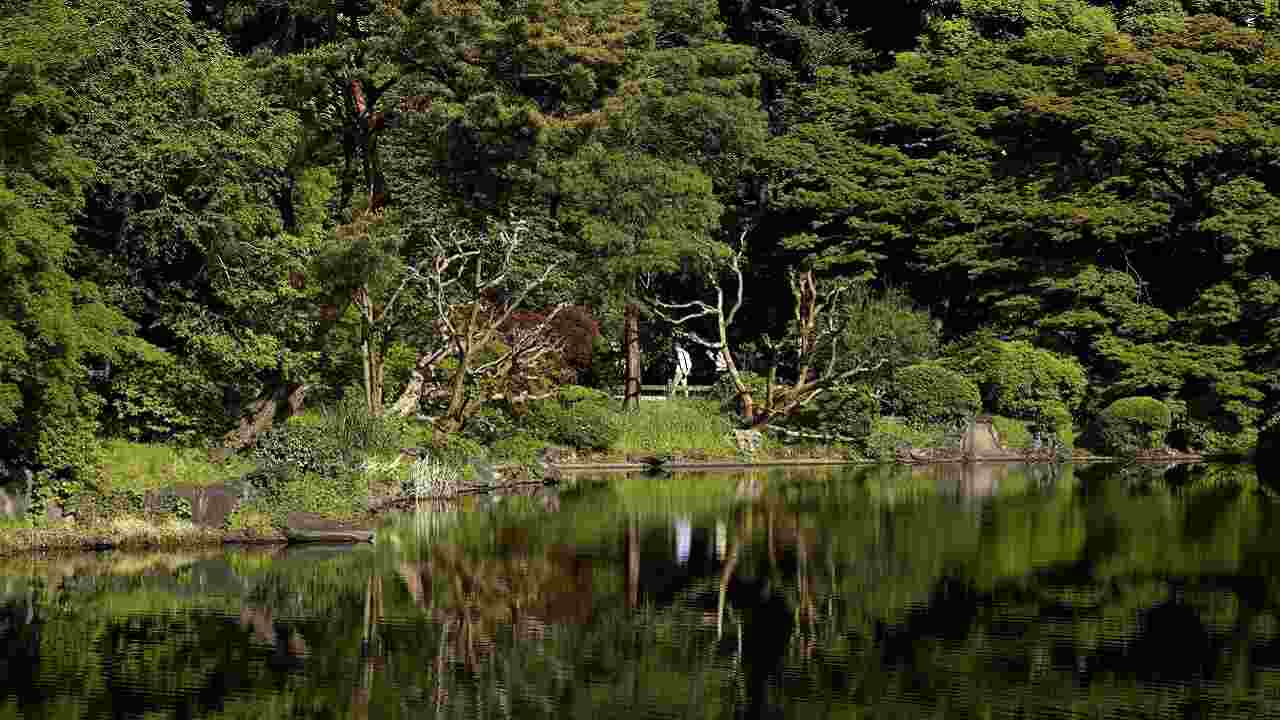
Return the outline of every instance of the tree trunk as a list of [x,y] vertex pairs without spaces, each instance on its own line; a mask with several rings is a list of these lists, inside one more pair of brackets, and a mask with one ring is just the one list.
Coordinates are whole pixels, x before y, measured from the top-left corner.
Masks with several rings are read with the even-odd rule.
[[428,355],[420,354],[418,360],[413,369],[408,383],[391,409],[393,416],[406,417],[414,414],[420,404],[425,390],[427,373],[431,370],[437,355]]
[[369,370],[369,378],[368,403],[370,415],[378,418],[384,413],[385,364],[383,355],[377,344],[371,344],[367,350],[367,363]]
[[466,413],[468,406],[466,395],[466,382],[467,374],[470,368],[470,351],[466,350],[461,353],[458,366],[451,377],[449,383],[449,403],[444,414],[436,421],[433,436],[434,442],[438,445],[443,443],[446,435],[461,429],[466,419]]
[[641,361],[639,335],[639,307],[633,303],[627,303],[625,310],[624,333],[625,371],[625,380],[623,410],[638,409],[641,390]]
[[217,453],[222,459],[237,451],[253,445],[260,434],[271,428],[275,421],[287,419],[301,410],[305,402],[305,396],[310,386],[302,383],[291,383],[276,386],[248,406],[242,416],[237,428],[225,435],[222,449]]

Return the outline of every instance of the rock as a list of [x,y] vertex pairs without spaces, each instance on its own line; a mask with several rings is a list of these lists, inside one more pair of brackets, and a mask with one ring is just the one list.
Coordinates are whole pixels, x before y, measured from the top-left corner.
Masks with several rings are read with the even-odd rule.
[[185,500],[189,505],[191,514],[190,521],[198,526],[218,528],[224,527],[228,516],[237,509],[244,498],[246,490],[244,483],[232,483],[207,486],[181,485],[148,492],[144,500],[145,511],[151,514],[162,514],[170,512],[175,498]]

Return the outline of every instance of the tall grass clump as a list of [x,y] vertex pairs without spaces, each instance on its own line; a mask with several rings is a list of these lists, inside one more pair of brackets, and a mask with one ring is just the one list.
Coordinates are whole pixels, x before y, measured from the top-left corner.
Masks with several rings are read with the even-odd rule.
[[399,418],[384,416],[375,416],[369,413],[363,399],[355,391],[348,391],[338,403],[320,408],[319,424],[340,446],[361,454],[393,452],[398,451],[406,438],[406,424]]
[[627,452],[651,452],[658,453],[699,450],[726,457],[734,455],[736,450],[726,437],[734,428],[732,421],[720,413],[717,402],[697,399],[674,399],[658,402],[641,402],[638,410],[620,415],[621,432],[614,446],[617,450]]
[[464,476],[462,468],[448,460],[427,455],[416,461],[411,468],[402,488],[403,494],[416,500],[454,495],[462,484]]

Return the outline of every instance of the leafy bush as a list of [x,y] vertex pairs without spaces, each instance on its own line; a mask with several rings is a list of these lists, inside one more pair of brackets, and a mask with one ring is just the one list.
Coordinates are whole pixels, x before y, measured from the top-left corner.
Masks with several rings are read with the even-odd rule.
[[524,422],[531,432],[554,443],[580,449],[604,450],[613,446],[621,432],[619,413],[611,408],[608,395],[600,391],[576,386],[567,386],[560,389],[555,398],[532,402],[528,406]]
[[[515,420],[505,408],[494,405],[486,405],[467,419],[462,431],[465,436],[486,445],[491,445],[509,437],[518,430]],[[428,428],[427,438],[432,430]]]
[[1009,417],[1029,421],[1035,428],[1060,434],[1070,430],[1072,413],[1081,405],[1087,386],[1086,372],[1077,360],[1042,349],[1024,341],[1005,341],[985,332],[952,348],[943,364],[977,380],[986,410]]
[[917,426],[894,419],[886,418],[877,418],[872,423],[871,431],[864,442],[864,453],[868,459],[879,460],[891,460],[898,449],[911,448],[933,448],[942,447],[947,444],[946,434],[941,428]]
[[104,431],[109,435],[140,441],[171,441],[190,442],[203,433],[210,434],[224,418],[225,411],[222,405],[222,390],[201,368],[182,361],[170,354],[147,347],[137,347],[135,352],[126,352],[112,365],[103,417]]
[[798,411],[787,419],[787,425],[801,427],[821,433],[831,433],[844,436],[858,437],[867,435],[871,430],[873,420],[879,417],[880,402],[872,393],[870,387],[860,384],[845,384],[831,387],[818,396],[812,404]]
[[548,445],[546,441],[527,433],[517,432],[496,442],[489,447],[490,458],[495,462],[506,462],[524,465],[530,465],[537,462],[540,451]]
[[1033,444],[1033,436],[1026,422],[1019,420],[1002,416],[992,416],[992,423],[1002,445],[1007,448],[1014,449],[1030,449]]
[[1172,425],[1172,415],[1168,405],[1152,397],[1137,396],[1116,400],[1098,415],[1098,431],[1103,447],[1106,451],[1118,454],[1131,454],[1139,450],[1156,448],[1163,445],[1165,437]]
[[567,385],[559,388],[556,395],[557,399],[564,405],[572,405],[582,402],[590,402],[606,406],[610,405],[611,399],[608,393],[598,389],[574,385]]
[[355,457],[326,426],[288,423],[273,428],[260,436],[252,452],[252,457],[259,461],[264,469],[281,469],[299,473],[310,473],[327,477],[333,477],[351,469],[355,462]]
[[981,408],[981,399],[977,385],[960,373],[937,364],[922,363],[903,368],[894,375],[891,396],[895,412],[915,421],[930,423],[956,424],[974,417]]
[[554,443],[580,449],[591,449],[602,450],[610,448],[616,441],[620,433],[617,413],[606,406],[592,402],[581,402],[567,405],[553,399],[531,403],[526,418],[529,427],[536,434]]
[[347,472],[336,476],[324,476],[311,473],[299,474],[290,477],[275,487],[272,492],[250,503],[249,508],[270,514],[277,524],[282,524],[290,512],[309,512],[331,517],[350,517],[367,511],[369,498],[367,479],[361,473]]
[[446,437],[442,446],[432,446],[430,451],[432,456],[439,459],[460,464],[465,464],[477,459],[482,459],[488,457],[488,452],[483,444],[470,437],[455,434]]

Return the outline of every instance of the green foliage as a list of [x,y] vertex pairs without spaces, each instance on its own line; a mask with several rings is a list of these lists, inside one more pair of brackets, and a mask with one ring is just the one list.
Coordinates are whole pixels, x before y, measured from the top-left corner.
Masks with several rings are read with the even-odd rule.
[[786,424],[798,426],[820,433],[829,433],[846,437],[860,437],[869,433],[874,419],[879,417],[881,404],[872,388],[866,384],[843,383],[828,388],[811,404],[787,418]]
[[485,459],[488,455],[488,451],[485,445],[473,439],[462,435],[453,434],[445,437],[442,445],[437,446],[433,445],[430,449],[432,456],[438,459],[459,465],[468,465],[476,459]]
[[492,445],[510,437],[517,432],[517,422],[508,408],[490,404],[482,407],[468,419],[462,431],[466,436],[484,445]]
[[221,389],[208,375],[171,353],[141,347],[138,353],[126,352],[111,368],[111,380],[105,395],[103,431],[110,436],[150,442],[192,442],[219,431],[225,421]]
[[536,464],[539,454],[547,445],[546,441],[531,434],[520,432],[515,432],[498,440],[489,446],[489,457],[496,463],[508,462],[526,466]]
[[[1274,230],[1274,188],[1261,178],[1280,144],[1255,132],[1280,99],[1268,16],[1256,11],[1249,17],[1229,4],[1197,4],[1195,12],[1229,13],[1234,19],[1189,15],[1182,3],[1127,4],[1118,20],[1134,36],[1115,33],[1117,18],[1107,9],[1084,3],[982,1],[932,14],[923,51],[897,54],[894,64],[871,74],[821,68],[815,85],[793,99],[790,125],[763,153],[772,176],[773,208],[796,219],[784,242],[824,261],[862,271],[912,275],[916,299],[944,308],[952,335],[992,326],[1011,339],[1080,358],[1104,394],[1089,406],[1094,411],[1119,396],[1150,395],[1185,401],[1189,418],[1222,435],[1237,436],[1257,424],[1263,371],[1274,368],[1280,346],[1271,324],[1280,300],[1263,268],[1280,262]],[[994,409],[1028,420],[1032,412],[1063,417],[1076,408],[1042,399],[1040,408]]]
[[1172,415],[1168,406],[1159,400],[1149,397],[1137,396],[1116,400],[1101,412],[1097,419],[1099,434],[1105,451],[1119,455],[1132,454],[1140,450],[1159,448],[1163,446],[1167,434],[1172,426]]
[[339,402],[321,409],[319,427],[339,445],[350,453],[361,454],[380,452],[396,452],[402,447],[407,436],[407,421],[397,417],[372,415],[368,410],[358,388],[348,388]]
[[981,410],[982,404],[977,385],[962,374],[938,364],[924,363],[909,366],[895,373],[892,380],[892,404],[896,412],[914,421],[955,425],[971,418]]
[[295,417],[285,424],[276,426],[260,436],[251,454],[261,467],[252,475],[256,484],[269,488],[303,473],[329,478],[334,478],[353,473],[373,454],[397,454],[408,436],[408,424],[400,418],[376,417],[368,413],[359,393],[348,390],[340,402]]
[[893,459],[897,450],[908,449],[940,448],[948,446],[948,434],[945,428],[935,425],[920,425],[891,418],[876,418],[872,423],[871,430],[864,442],[864,454],[868,459],[885,461]]
[[[854,282],[838,304],[827,310],[831,321],[844,324],[837,352],[837,371],[851,366],[870,364],[882,361],[881,375],[886,376],[895,369],[929,359],[937,352],[939,345],[938,327],[927,311],[920,309],[903,289],[894,287],[879,292],[864,282]],[[824,350],[820,348],[818,358],[825,360]]]
[[357,461],[350,446],[344,445],[323,426],[286,424],[273,428],[260,436],[252,452],[252,457],[259,461],[264,471],[277,478],[298,473],[309,473],[325,477],[334,477],[351,472]]
[[619,413],[612,406],[606,393],[585,388],[577,388],[566,392],[562,392],[555,398],[530,403],[522,422],[535,434],[557,444],[579,449],[605,450],[613,446],[621,432]]
[[620,433],[613,448],[623,452],[666,453],[696,450],[716,456],[731,457],[736,451],[728,437],[735,425],[729,418],[719,412],[716,402],[696,399],[674,399],[658,402],[642,402],[636,411],[620,414]]
[[945,364],[978,381],[987,411],[1028,421],[1035,427],[1052,433],[1070,429],[1072,413],[1081,405],[1088,386],[1084,369],[1076,360],[1035,346],[1025,341],[1008,341],[982,334],[950,349]]
[[[716,400],[719,404],[721,412],[729,415],[738,414],[739,398],[738,389],[731,376],[726,372],[719,376],[709,392],[709,398]],[[767,389],[768,379],[764,376],[752,371],[740,371],[738,375],[756,402],[762,402]]]
[[368,511],[369,489],[367,476],[354,472],[324,475],[299,470],[281,475],[258,495],[245,502],[230,520],[232,527],[249,527],[258,524],[261,516],[270,517],[274,526],[283,526],[288,515],[295,512],[315,513],[326,517],[350,518]]
[[95,476],[95,486],[100,492],[125,491],[143,491],[175,485],[213,485],[237,479],[253,468],[252,462],[236,456],[219,464],[209,461],[207,452],[199,448],[134,442],[123,440],[110,440],[103,444]]
[[84,206],[81,188],[94,171],[94,163],[76,152],[65,136],[69,121],[82,107],[74,88],[103,38],[90,29],[85,10],[43,1],[31,3],[24,13],[0,16],[0,86],[6,99],[0,115],[0,268],[0,403],[0,456],[21,459],[42,468],[42,484],[59,483],[40,492],[65,497],[71,488],[61,486],[90,476],[101,400],[89,388],[88,370],[116,356],[134,327],[94,283],[75,275],[77,256],[72,224]]
[[1029,449],[1033,447],[1033,436],[1027,422],[998,415],[991,416],[993,426],[997,433],[1001,444],[1010,449]]

